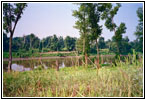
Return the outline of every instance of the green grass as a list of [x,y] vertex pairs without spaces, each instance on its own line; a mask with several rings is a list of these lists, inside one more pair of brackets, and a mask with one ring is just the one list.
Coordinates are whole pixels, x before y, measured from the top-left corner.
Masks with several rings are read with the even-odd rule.
[[35,69],[37,70],[22,72],[13,72],[9,73],[5,72],[3,74],[3,96],[6,97],[142,97],[143,95],[143,68],[142,59],[140,60],[136,60],[134,55],[133,57],[126,58],[125,62],[121,62],[120,60],[116,61],[117,66],[109,67],[103,67],[98,70],[89,66],[89,67],[78,66],[68,67],[63,68],[58,71],[54,69],[49,69],[45,70],[41,68]]
[[[37,52],[33,53],[29,52],[22,52],[24,53],[20,52],[12,52],[12,57],[15,58],[20,58],[33,57],[47,57],[60,56],[58,57],[67,56],[77,56],[73,53],[58,53],[54,54],[56,53],[52,54],[54,53],[50,54],[40,54]],[[8,58],[9,57],[9,53],[8,52],[4,52],[3,54],[3,58]]]
[[[34,57],[41,57],[39,56],[44,57],[60,56],[76,56],[76,54],[72,52],[70,53],[58,53],[54,54],[56,53],[52,54],[41,54],[40,56],[40,53],[38,49],[30,49],[29,51],[21,50],[17,50],[19,51],[12,52],[12,57],[15,58],[19,58]],[[114,55],[114,53],[110,53],[108,49],[100,49],[100,54],[103,55]],[[3,52],[3,58],[8,58],[9,56],[9,52]],[[88,55],[92,56],[96,56],[98,54],[94,53],[91,53]],[[46,52],[50,51],[50,50],[46,48],[45,47],[43,51]],[[83,54],[78,54],[81,55]]]

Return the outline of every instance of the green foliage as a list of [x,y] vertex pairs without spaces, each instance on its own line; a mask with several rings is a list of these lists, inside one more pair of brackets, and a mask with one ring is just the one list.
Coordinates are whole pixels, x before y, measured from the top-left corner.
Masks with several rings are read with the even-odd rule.
[[83,44],[82,48],[84,48],[82,50],[84,51],[82,51],[84,55],[90,50],[89,45],[89,39],[88,41],[89,37],[88,39],[89,35],[89,23],[88,19],[89,21],[88,16],[88,9],[89,11],[88,7],[88,3],[80,3],[79,6],[78,10],[74,10],[72,15],[78,19],[75,23],[75,24],[74,28],[78,29],[80,33]]
[[[61,35],[59,38],[58,36],[58,49],[59,51],[63,50],[64,47],[65,49],[65,41]],[[74,45],[75,47],[75,44],[71,44]]]
[[76,49],[79,53],[83,52],[83,42],[82,38],[78,38],[76,42]]
[[50,49],[56,51],[58,51],[58,39],[56,35],[53,35],[53,38],[51,38],[51,44]]
[[7,34],[3,33],[3,51],[8,51],[9,49],[9,37],[8,39]]
[[106,43],[105,45],[104,37],[100,37],[98,42],[98,46],[101,50],[102,49],[106,48]]
[[[30,50],[31,49],[39,49],[39,52],[58,51],[56,50],[60,51],[64,50],[67,51],[67,50],[71,51],[76,49],[75,48],[76,38],[72,37],[69,37],[69,40],[68,38],[66,42],[65,38],[64,40],[62,36],[58,37],[56,35],[52,36],[49,36],[45,38],[42,40],[41,40],[36,36],[32,33],[30,35],[26,35],[25,37],[25,35],[22,37],[14,37],[12,43],[12,50],[13,52],[17,52],[21,50],[25,50],[25,52]],[[8,51],[9,47],[9,39],[5,33],[3,36],[4,50],[5,52]],[[65,49],[65,41],[67,44],[68,50],[67,48]]]
[[119,27],[117,29],[115,33],[115,36],[114,37],[116,41],[117,42],[121,40],[122,40],[122,34],[125,33],[126,33],[126,28],[125,23],[121,23]]
[[126,28],[125,23],[121,23],[119,27],[115,24],[113,18],[114,20],[114,17],[117,13],[119,9],[121,6],[121,4],[117,3],[115,7],[112,9],[112,7],[108,8],[107,7],[107,11],[105,10],[102,15],[102,20],[104,20],[105,18],[106,22],[105,20],[105,25],[110,31],[114,31],[115,33],[115,35],[113,37],[116,43],[116,47],[117,49],[116,52],[117,50],[116,54],[121,54],[119,46],[119,44],[122,39],[122,33],[123,35],[126,31]]
[[88,9],[89,23],[90,30],[88,30],[92,33],[90,35],[91,41],[96,40],[97,40],[97,37],[98,39],[101,34],[102,28],[103,27],[98,24],[100,19],[100,15],[101,13],[98,9],[100,5],[98,4],[94,4],[90,3],[89,5],[88,3]]
[[[130,42],[129,43],[129,38],[128,37],[124,37],[126,38],[122,38],[119,42],[118,40],[119,51],[120,49],[120,54],[122,54],[127,55],[127,54],[132,52],[132,46]],[[117,46],[115,38],[113,36],[112,41],[108,41],[108,43],[106,43],[110,46],[109,47],[110,52],[112,52],[116,54],[117,52]]]
[[142,8],[138,8],[137,13],[137,15],[139,19],[139,23],[137,27],[136,28],[136,32],[134,33],[137,37],[137,40],[136,40],[138,44],[138,45],[135,46],[137,47],[136,50],[137,51],[143,52],[143,9]]
[[[6,33],[9,33],[10,32],[13,37],[13,34],[17,23],[18,21],[19,19],[20,21],[21,15],[22,15],[24,10],[27,6],[27,4],[25,3],[13,3],[15,4],[9,3],[3,3],[3,28]],[[14,26],[12,28],[12,24],[13,22]]]
[[75,48],[76,38],[73,38],[69,36],[67,36],[64,41],[65,47],[66,47],[68,51],[72,51],[76,49]]
[[48,48],[42,48],[43,53],[44,52],[47,52],[52,51]]
[[39,52],[43,52],[42,51],[43,46],[42,48],[42,42],[40,42],[39,48]]
[[60,57],[65,55],[61,54],[63,53],[58,53],[57,56],[61,56]]

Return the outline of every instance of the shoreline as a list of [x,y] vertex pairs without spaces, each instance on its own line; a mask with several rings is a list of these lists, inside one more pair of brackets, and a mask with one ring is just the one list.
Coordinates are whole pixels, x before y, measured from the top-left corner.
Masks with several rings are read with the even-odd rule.
[[[67,58],[78,57],[82,57],[80,56],[63,56],[61,57],[57,56],[54,56],[50,57],[35,57],[21,58],[12,58],[12,61],[25,60],[39,59],[46,59],[59,58]],[[9,61],[9,58],[3,58],[3,61]]]
[[[57,56],[53,56],[51,57],[34,57],[20,58],[12,58],[12,61],[25,60],[39,59],[51,59],[58,58],[56,59],[61,58],[70,58],[81,57],[83,56],[60,56],[62,57]],[[9,58],[3,58],[3,61],[9,61]],[[102,57],[107,56],[115,56],[113,55],[101,55]],[[90,56],[90,57],[94,57],[94,56]],[[95,56],[96,57],[96,54]]]

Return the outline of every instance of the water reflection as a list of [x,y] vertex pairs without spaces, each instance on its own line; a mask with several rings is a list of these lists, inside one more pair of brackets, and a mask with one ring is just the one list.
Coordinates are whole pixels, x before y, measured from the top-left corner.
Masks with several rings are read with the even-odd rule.
[[[56,66],[56,60],[58,60],[59,66],[59,68],[69,67],[77,65],[76,66],[82,65],[82,61],[81,58],[77,57],[72,57],[70,58],[59,58],[43,59],[37,59],[25,60],[13,61],[12,64],[12,70],[17,71],[27,71],[32,70],[37,68],[41,65],[44,69],[51,68],[55,68]],[[108,63],[106,62],[111,63],[113,58],[113,57],[101,57],[101,63],[106,63],[104,62]],[[4,71],[7,71],[8,61],[4,61],[3,66]],[[97,57],[91,57],[89,61],[89,64],[92,64],[96,58]]]
[[32,69],[30,68],[25,68],[23,65],[19,65],[15,63],[13,64],[12,65],[12,70],[17,71],[28,71]]
[[61,65],[59,65],[59,68],[64,68],[65,66],[64,62],[63,61]]

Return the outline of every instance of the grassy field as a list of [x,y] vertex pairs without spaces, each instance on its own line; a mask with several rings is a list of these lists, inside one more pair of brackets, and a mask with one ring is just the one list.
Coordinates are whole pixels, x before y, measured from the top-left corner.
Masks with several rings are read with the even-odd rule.
[[91,66],[86,67],[82,66],[77,66],[61,68],[58,72],[54,69],[50,69],[52,68],[45,70],[40,66],[39,68],[32,71],[20,72],[12,72],[10,73],[4,72],[3,77],[3,96],[6,97],[142,97],[143,95],[143,64],[142,59],[140,60],[136,60],[134,55],[133,57],[127,58],[126,57],[125,62],[120,61],[116,61],[117,66],[111,65],[113,66],[105,66],[99,69],[98,70]]

